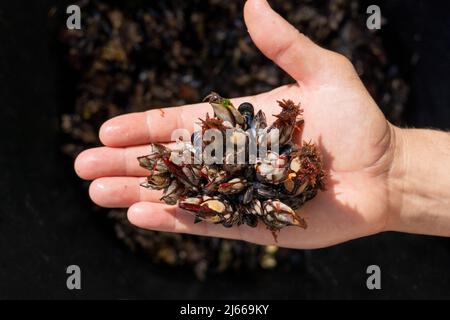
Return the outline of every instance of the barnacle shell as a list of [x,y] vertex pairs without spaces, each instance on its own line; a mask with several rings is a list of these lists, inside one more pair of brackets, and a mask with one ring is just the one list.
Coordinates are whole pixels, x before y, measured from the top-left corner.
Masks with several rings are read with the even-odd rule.
[[277,230],[282,228],[286,226],[296,226],[304,228],[308,227],[305,220],[299,217],[292,208],[280,201],[276,200],[268,200],[263,203],[264,216],[263,217],[265,222],[269,229],[273,230]]
[[175,205],[179,199],[185,192],[185,185],[182,184],[176,180],[173,180],[170,184],[164,191],[163,195],[160,199],[169,205]]
[[220,184],[217,191],[220,193],[227,194],[233,194],[238,193],[244,190],[244,189],[247,185],[247,181],[244,179],[239,178],[235,178]]
[[230,203],[226,200],[217,197],[201,196],[196,197],[183,199],[179,203],[179,207],[194,213],[196,219],[213,223],[222,223],[226,226],[232,226],[238,217]]
[[228,176],[229,176],[227,172],[223,170],[219,170],[212,168],[208,168],[206,169],[207,181],[208,181],[204,186],[205,190],[209,191],[209,192],[213,191],[217,191],[218,188],[220,184],[226,180]]
[[260,181],[269,183],[274,184],[278,184],[284,181],[287,175],[288,171],[287,164],[287,160],[285,156],[280,156],[273,152],[269,151],[267,156],[259,162],[256,166],[256,172],[257,176]]
[[247,208],[248,208],[247,211],[250,215],[251,214],[258,216],[263,216],[264,214],[263,208],[260,200],[256,199],[254,199]]
[[235,109],[235,108],[228,99],[222,98],[218,93],[212,92],[203,100],[209,102],[213,108],[216,117],[230,123],[233,127],[237,124],[242,125],[246,121],[239,111]]
[[170,175],[166,173],[161,173],[163,174],[153,174],[147,177],[146,182],[142,183],[141,186],[146,188],[150,188],[156,190],[160,190],[165,188],[169,186],[172,180]]

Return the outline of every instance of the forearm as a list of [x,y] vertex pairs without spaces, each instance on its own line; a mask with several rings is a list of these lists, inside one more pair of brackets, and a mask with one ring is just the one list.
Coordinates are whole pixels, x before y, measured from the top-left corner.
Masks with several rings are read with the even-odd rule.
[[392,167],[389,174],[389,188],[391,203],[391,211],[388,221],[387,228],[391,230],[414,233],[445,236],[450,236],[450,133],[432,130],[404,129],[394,128],[394,135],[394,158]]

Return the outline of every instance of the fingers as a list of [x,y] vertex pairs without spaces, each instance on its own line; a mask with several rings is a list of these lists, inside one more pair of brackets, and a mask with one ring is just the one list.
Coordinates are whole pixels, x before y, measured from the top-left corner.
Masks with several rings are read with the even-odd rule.
[[[204,118],[208,111],[212,116],[212,109],[209,104],[203,103],[190,105],[160,109],[154,109],[144,112],[127,114],[116,117],[109,120],[103,124],[100,130],[100,139],[104,145],[111,147],[135,146],[155,142],[169,142],[174,141],[172,134],[177,129],[185,129],[192,133],[194,130],[194,124],[200,122],[199,118]],[[250,97],[243,97],[231,99],[236,108],[241,102],[249,102],[254,104],[257,111],[257,95]]]
[[102,207],[111,208],[127,208],[136,203],[141,201],[158,202],[162,194],[162,191],[151,190],[141,187],[140,183],[144,182],[145,178],[123,177],[114,177],[110,178],[101,178],[92,182],[89,189],[89,194],[93,202]]
[[[192,214],[175,206],[168,206],[161,203],[139,202],[132,205],[128,210],[128,218],[130,222],[140,228],[158,231],[180,233],[184,233],[205,236],[241,240],[262,245],[277,245],[294,248],[316,248],[320,242],[316,239],[308,239],[309,235],[307,230],[301,230],[296,227],[288,227],[279,232],[276,241],[272,232],[265,227],[261,222],[255,228],[244,225],[234,226],[230,228],[226,228],[220,224],[213,224],[205,222],[194,223],[194,218]],[[323,238],[323,234],[319,235]],[[303,239],[302,241],[298,235]]]
[[149,171],[139,166],[138,157],[149,154],[151,150],[147,144],[146,146],[140,146],[124,148],[118,148],[102,147],[90,149],[82,152],[75,161],[75,171],[82,179],[89,180],[93,180],[102,177],[127,176],[142,177],[149,175]]
[[[221,225],[216,225],[205,222],[195,224],[193,215],[175,206],[169,206],[163,203],[159,200],[162,194],[161,191],[150,190],[142,187],[139,185],[145,178],[127,177],[109,177],[97,179],[91,183],[89,190],[89,194],[93,202],[100,206],[108,208],[128,208],[128,219],[135,225],[141,228],[160,231],[182,233],[186,233],[199,235],[243,240],[254,243],[261,244],[275,244],[272,233],[265,228],[261,223],[254,229],[245,225],[235,226],[231,228],[226,228]],[[286,235],[279,234],[279,239],[288,239],[293,238]]]
[[248,0],[245,5],[244,12],[245,23],[252,39],[256,45],[266,56],[272,60],[295,79],[305,81],[313,80],[316,73],[320,71],[320,66],[323,58],[326,51],[312,42],[311,40],[302,34],[274,11],[270,7],[266,0]]
[[111,119],[103,124],[100,130],[100,139],[104,145],[115,147],[119,147],[145,144],[151,142],[167,142],[172,141],[171,137],[172,133],[175,129],[186,129],[192,133],[194,124],[199,117],[203,117],[206,112],[212,112],[212,110],[207,103],[160,109],[155,109],[144,112],[122,115]]

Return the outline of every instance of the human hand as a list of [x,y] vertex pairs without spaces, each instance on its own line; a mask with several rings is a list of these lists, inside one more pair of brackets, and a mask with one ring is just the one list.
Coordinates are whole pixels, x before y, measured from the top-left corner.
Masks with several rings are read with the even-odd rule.
[[[265,0],[248,0],[244,8],[245,20],[251,37],[258,48],[296,80],[295,84],[281,87],[269,92],[249,97],[232,99],[235,106],[246,100],[269,115],[279,113],[276,100],[289,99],[301,103],[304,112],[305,126],[302,139],[318,143],[324,156],[324,165],[329,175],[326,190],[299,209],[299,215],[307,221],[308,229],[304,230],[293,227],[284,228],[278,235],[277,245],[295,248],[314,248],[328,246],[356,238],[380,232],[388,228],[389,216],[392,211],[390,195],[390,173],[394,157],[395,133],[397,129],[390,125],[366,90],[351,64],[345,57],[317,46],[288,23],[271,9]],[[222,226],[205,223],[194,224],[192,215],[174,206],[168,206],[159,201],[161,192],[144,189],[138,185],[149,172],[139,166],[136,158],[149,152],[148,144],[152,142],[169,143],[172,131],[178,128],[186,128],[192,132],[194,123],[212,109],[204,103],[194,105],[123,115],[107,121],[101,128],[100,139],[106,146],[85,151],[76,159],[75,168],[80,177],[93,181],[90,188],[90,196],[96,204],[106,207],[128,207],[128,219],[139,228],[239,239],[260,244],[274,244],[273,234],[261,224],[255,229],[244,225],[227,229]]]

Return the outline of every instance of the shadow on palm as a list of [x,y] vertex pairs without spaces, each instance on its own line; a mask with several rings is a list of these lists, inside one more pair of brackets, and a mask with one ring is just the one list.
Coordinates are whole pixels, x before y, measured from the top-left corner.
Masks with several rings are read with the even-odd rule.
[[[296,139],[297,143],[304,141],[316,143],[321,151],[328,176],[326,184],[327,190],[318,194],[316,198],[306,203],[297,213],[307,220],[309,227],[305,231],[292,227],[281,230],[277,240],[279,245],[290,247],[313,247],[322,247],[381,231],[385,221],[386,185],[386,171],[389,163],[384,156],[389,146],[389,126],[360,82],[353,70],[350,70],[349,82],[335,84],[331,81],[324,81],[318,87],[298,84],[281,87],[270,92],[253,97],[254,105],[259,106],[269,115],[277,113],[276,100],[291,99],[296,102],[300,101],[304,110],[305,127],[302,136]],[[256,231],[242,226],[246,233],[250,233],[249,238],[261,243],[274,243],[269,232],[261,230]],[[336,99],[336,91],[341,92]],[[328,77],[333,80],[333,74]]]

